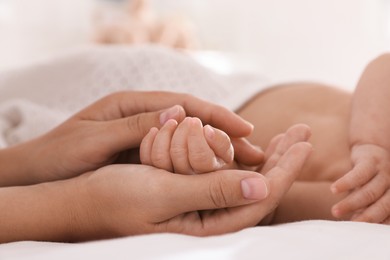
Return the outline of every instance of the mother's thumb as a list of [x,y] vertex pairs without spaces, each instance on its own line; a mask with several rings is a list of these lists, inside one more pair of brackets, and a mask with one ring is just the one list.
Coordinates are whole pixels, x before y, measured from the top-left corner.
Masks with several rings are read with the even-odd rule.
[[237,170],[221,170],[221,171],[197,175],[172,175],[170,183],[167,186],[167,194],[164,195],[171,204],[173,200],[177,206],[177,214],[198,210],[215,209],[233,207],[250,204],[266,198],[269,194],[268,185],[266,178],[260,174],[253,172]]

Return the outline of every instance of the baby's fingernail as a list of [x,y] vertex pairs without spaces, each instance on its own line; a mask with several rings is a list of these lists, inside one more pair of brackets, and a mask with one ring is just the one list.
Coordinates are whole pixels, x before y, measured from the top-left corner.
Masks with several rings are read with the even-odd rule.
[[341,215],[341,210],[339,208],[335,207],[334,206],[331,210],[333,216],[337,218],[340,218],[342,214]]
[[199,118],[195,117],[192,117],[191,119],[190,117],[191,123],[193,126],[199,126],[203,127],[203,123],[202,122]]
[[178,124],[178,122],[174,119],[169,119],[169,120],[165,122],[164,127],[166,127],[177,126]]
[[152,127],[149,131],[149,133],[156,132],[160,131],[157,129],[159,128],[153,127]]
[[244,179],[241,182],[241,187],[244,198],[252,200],[260,200],[265,199],[268,195],[268,188],[264,180],[258,177],[254,177],[250,178]]
[[163,125],[170,119],[176,119],[180,112],[180,106],[178,105],[176,105],[166,110],[162,113],[160,115],[160,124]]
[[215,131],[210,125],[206,125],[204,128],[205,130],[205,134],[208,139],[213,139],[215,135]]

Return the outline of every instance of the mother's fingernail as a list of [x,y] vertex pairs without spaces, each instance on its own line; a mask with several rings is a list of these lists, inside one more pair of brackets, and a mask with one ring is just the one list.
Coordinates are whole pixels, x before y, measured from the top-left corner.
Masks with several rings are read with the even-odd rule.
[[258,177],[252,177],[254,178],[249,178],[241,180],[241,187],[243,196],[247,199],[257,200],[261,200],[266,198],[268,195],[268,188],[264,180]]
[[176,118],[180,112],[180,106],[178,105],[176,105],[166,110],[162,113],[160,115],[160,124],[163,125],[170,119],[176,119]]

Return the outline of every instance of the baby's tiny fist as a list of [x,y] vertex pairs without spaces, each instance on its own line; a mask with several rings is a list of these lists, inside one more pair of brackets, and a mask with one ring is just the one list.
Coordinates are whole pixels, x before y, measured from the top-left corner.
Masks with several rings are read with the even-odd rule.
[[220,158],[227,164],[231,163],[234,159],[234,149],[229,136],[224,132],[209,125],[204,126],[204,132],[207,142],[210,147],[214,152],[216,156]]

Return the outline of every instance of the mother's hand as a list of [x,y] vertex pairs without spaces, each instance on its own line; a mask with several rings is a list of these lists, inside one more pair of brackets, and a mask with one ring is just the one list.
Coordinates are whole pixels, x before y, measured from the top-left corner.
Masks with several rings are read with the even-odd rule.
[[277,140],[271,147],[269,160],[264,167],[266,176],[254,172],[237,170],[225,170],[199,175],[184,175],[174,174],[148,166],[140,165],[113,165],[104,167],[87,177],[79,178],[84,182],[82,190],[87,190],[89,195],[83,202],[89,211],[85,210],[71,214],[81,221],[78,226],[85,229],[80,232],[80,236],[72,239],[85,240],[139,234],[162,232],[182,233],[201,236],[231,232],[255,225],[275,209],[281,199],[295,180],[311,150],[311,145],[305,142],[309,135],[307,127],[299,126],[291,129],[282,137]]
[[1,177],[0,186],[21,185],[70,178],[115,162],[134,162],[138,160],[138,152],[133,150],[138,148],[142,139],[152,126],[160,128],[169,118],[181,121],[186,115],[199,117],[205,123],[210,124],[227,132],[230,136],[235,137],[234,144],[240,155],[239,161],[248,164],[262,160],[262,152],[256,149],[244,140],[240,138],[250,134],[253,127],[234,113],[220,106],[215,105],[186,94],[163,92],[129,92],[114,93],[100,100],[73,116],[65,122],[45,135],[26,143],[8,149],[4,154],[8,156],[8,174]]

